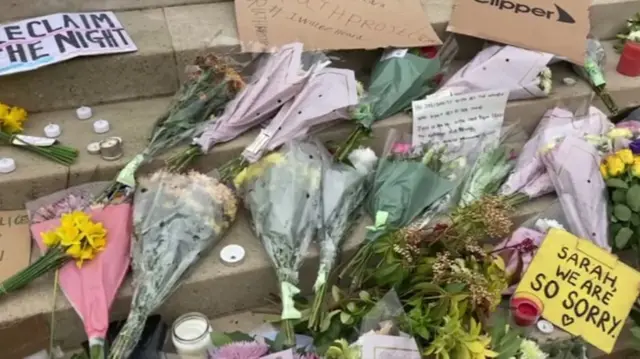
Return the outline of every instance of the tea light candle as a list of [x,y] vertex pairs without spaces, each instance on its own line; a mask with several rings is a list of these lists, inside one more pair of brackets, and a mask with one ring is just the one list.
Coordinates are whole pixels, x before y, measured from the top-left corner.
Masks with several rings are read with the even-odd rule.
[[210,336],[212,330],[207,317],[199,313],[189,313],[180,317],[174,322],[172,330],[172,340],[178,354],[181,359],[207,359],[208,351],[213,348]]

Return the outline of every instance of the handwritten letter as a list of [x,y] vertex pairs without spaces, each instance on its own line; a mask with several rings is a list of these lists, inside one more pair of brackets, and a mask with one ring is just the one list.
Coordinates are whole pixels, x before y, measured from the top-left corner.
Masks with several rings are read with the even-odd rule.
[[504,119],[504,113],[509,92],[493,90],[462,95],[444,97],[434,96],[423,100],[413,101],[413,135],[412,140],[414,146],[429,143],[442,143],[462,146],[465,141],[474,140],[482,137],[484,141],[498,140]]
[[31,249],[31,240],[29,226],[29,221],[25,211],[0,211],[0,282],[8,278],[29,264]]

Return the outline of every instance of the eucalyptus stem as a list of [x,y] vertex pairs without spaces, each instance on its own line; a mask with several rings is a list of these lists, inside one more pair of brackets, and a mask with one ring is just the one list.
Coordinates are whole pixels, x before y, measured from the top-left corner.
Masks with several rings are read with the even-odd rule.
[[327,288],[327,284],[325,283],[318,287],[314,295],[314,300],[312,304],[311,311],[308,323],[308,327],[309,329],[318,331],[322,322],[323,317],[322,313],[322,307],[326,296]]
[[193,162],[196,158],[201,156],[204,154],[199,146],[191,146],[184,151],[170,157],[166,162],[169,171],[174,172],[180,172],[184,170],[186,166]]

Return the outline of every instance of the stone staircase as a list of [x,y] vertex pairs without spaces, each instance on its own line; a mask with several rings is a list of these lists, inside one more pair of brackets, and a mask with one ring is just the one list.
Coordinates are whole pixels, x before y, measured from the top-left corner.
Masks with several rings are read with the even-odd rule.
[[[209,52],[232,53],[238,50],[233,3],[198,0],[29,0],[15,1],[0,1],[0,21],[65,11],[114,10],[140,50],[135,53],[98,57],[80,58],[30,72],[0,78],[0,101],[25,107],[33,113],[27,125],[26,133],[40,136],[47,123],[58,123],[62,128],[61,142],[80,149],[81,155],[72,167],[61,166],[13,148],[0,148],[0,155],[15,158],[18,168],[15,172],[0,176],[0,210],[24,208],[24,202],[77,184],[112,179],[128,160],[142,149],[154,121],[167,108],[171,96],[178,87],[183,69],[197,55]],[[251,233],[245,215],[241,216],[222,243],[200,262],[183,285],[160,310],[168,321],[185,312],[196,311],[215,317],[262,306],[267,294],[276,290],[276,281],[267,258],[260,244]],[[615,72],[618,56],[613,50],[613,38],[629,16],[640,9],[640,0],[596,0],[592,8],[592,30],[594,35],[605,40],[609,60],[606,71],[609,91],[622,107],[640,103],[640,78],[627,78]],[[566,77],[578,78],[565,63],[552,66],[554,74],[554,90],[549,98],[508,103],[505,125],[516,124],[530,134],[546,110],[555,105],[578,106],[590,96],[589,86],[580,80],[573,86],[564,85],[562,79]],[[50,312],[53,298],[52,277],[42,279],[0,302],[0,328]],[[64,347],[76,347],[85,338],[81,323],[64,297],[59,295],[56,305],[57,338]],[[198,170],[209,171],[239,154],[256,135],[249,133],[229,143],[218,146],[212,153],[200,159],[196,166]],[[108,163],[85,152],[87,144],[109,136],[120,136],[124,142],[125,157]],[[341,51],[330,54],[342,57],[337,66],[352,68],[360,74],[366,74],[379,55],[373,51]],[[438,34],[442,37],[451,11],[452,0],[433,0],[423,4]],[[411,116],[401,114],[375,124],[372,145],[380,151],[387,129],[396,128],[409,132],[411,128]],[[233,268],[224,266],[218,258],[218,249],[229,243],[241,244],[248,251],[244,264]],[[111,123],[111,131],[103,135],[93,134],[91,121],[77,121],[74,109],[81,105],[93,105],[94,119],[103,118]],[[460,36],[460,56],[453,66],[453,72],[482,47],[482,41]],[[132,292],[130,280],[126,281],[113,308],[114,319],[126,316]],[[517,217],[519,223],[549,205],[554,198],[544,198],[522,207]],[[371,220],[363,217],[346,246],[346,256],[355,249]],[[340,141],[350,132],[351,126],[345,122],[321,133],[322,138]],[[313,252],[303,269],[302,283],[311,283],[317,264],[317,253]],[[163,157],[143,168],[143,173],[162,167]],[[598,100],[595,105],[605,109]],[[240,55],[238,61],[247,60]]]

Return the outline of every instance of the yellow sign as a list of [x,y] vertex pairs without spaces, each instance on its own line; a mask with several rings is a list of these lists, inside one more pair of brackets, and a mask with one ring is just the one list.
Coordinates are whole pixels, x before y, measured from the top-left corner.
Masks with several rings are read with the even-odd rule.
[[552,229],[546,237],[517,288],[516,293],[527,293],[536,297],[543,303],[543,317],[573,335],[580,336],[589,343],[607,353],[611,353],[633,304],[639,293],[640,273],[623,263],[615,256],[598,247],[590,241],[581,239],[565,231]]

